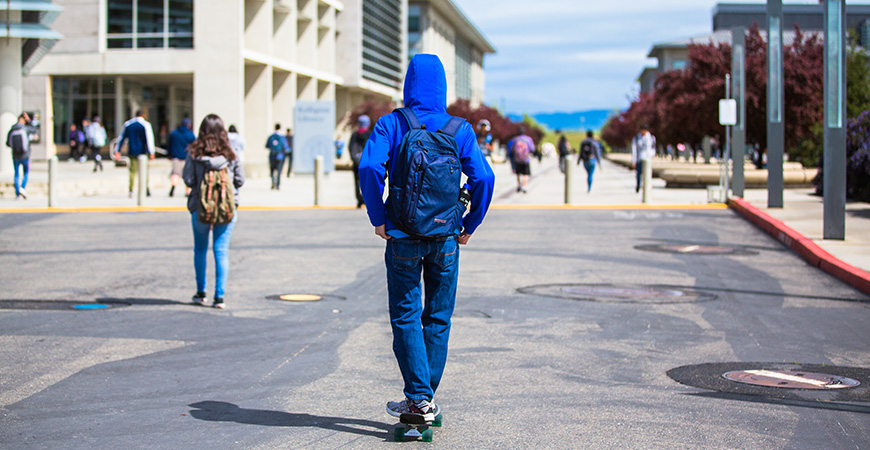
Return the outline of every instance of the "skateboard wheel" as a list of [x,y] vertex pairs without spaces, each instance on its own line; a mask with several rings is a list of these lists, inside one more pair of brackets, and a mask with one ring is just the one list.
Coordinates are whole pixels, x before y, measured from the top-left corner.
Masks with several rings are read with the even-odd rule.
[[442,425],[443,419],[442,414],[438,414],[440,415],[437,415],[431,425],[431,426],[436,427],[441,427]]
[[425,442],[432,442],[433,438],[433,430],[430,428],[428,428],[422,432],[422,441]]
[[405,439],[405,427],[395,427],[394,430],[394,440],[397,442],[403,442]]

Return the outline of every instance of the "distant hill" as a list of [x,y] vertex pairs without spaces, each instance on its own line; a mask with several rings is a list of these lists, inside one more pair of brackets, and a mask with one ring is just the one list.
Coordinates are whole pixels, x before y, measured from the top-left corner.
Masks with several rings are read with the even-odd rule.
[[[609,117],[618,113],[617,109],[610,110],[594,110],[571,112],[539,113],[531,115],[537,122],[551,130],[587,130],[585,129],[600,130],[609,118]],[[509,114],[508,116],[511,120],[518,121],[522,121],[523,115]]]

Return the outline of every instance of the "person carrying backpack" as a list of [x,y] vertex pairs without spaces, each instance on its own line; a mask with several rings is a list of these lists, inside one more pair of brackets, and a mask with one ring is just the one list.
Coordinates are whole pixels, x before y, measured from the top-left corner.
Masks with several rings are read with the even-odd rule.
[[268,137],[265,147],[269,150],[269,160],[272,182],[271,189],[276,190],[280,190],[280,177],[284,162],[286,152],[288,151],[286,138],[280,132],[281,125],[279,123],[275,125],[275,132]]
[[580,149],[577,163],[578,165],[582,162],[587,173],[587,193],[591,192],[591,187],[593,180],[593,175],[597,166],[601,161],[601,146],[599,142],[595,140],[593,132],[591,130],[586,133],[586,138],[580,144]]
[[[7,134],[6,146],[11,147],[14,170],[14,183],[16,195],[16,199],[20,198],[27,199],[26,187],[29,173],[30,148],[31,134],[33,134],[33,128],[29,125],[30,119],[27,113],[22,113],[18,118],[17,123],[13,125]],[[23,178],[18,177],[23,171]]]
[[508,144],[507,155],[511,162],[512,167],[517,179],[517,192],[527,193],[527,188],[530,175],[530,169],[531,157],[535,150],[535,144],[531,137],[525,134],[525,130],[522,126],[520,129],[520,135],[510,140]]
[[355,185],[355,192],[357,200],[357,208],[361,208],[365,203],[364,199],[360,190],[359,170],[361,157],[367,141],[371,134],[370,123],[370,118],[366,115],[361,115],[358,119],[358,128],[351,136],[349,142],[349,153],[352,161]]
[[215,274],[215,288],[213,308],[225,308],[225,292],[229,267],[228,250],[232,231],[237,220],[238,190],[245,182],[243,167],[230,145],[226,130],[222,121],[218,115],[210,114],[202,120],[197,138],[189,147],[183,171],[183,180],[191,190],[188,196],[188,208],[190,212],[194,239],[194,265],[196,277],[196,292],[192,299],[194,304],[205,305],[207,296],[206,291],[206,272],[209,241],[209,233],[213,233],[213,252],[216,265]]
[[[404,85],[405,107],[380,118],[375,126],[362,154],[359,172],[363,197],[367,206],[367,213],[376,235],[386,240],[385,258],[393,348],[404,382],[403,399],[386,403],[389,415],[416,414],[429,423],[441,412],[434,400],[446,363],[448,339],[457,290],[459,245],[465,245],[481,223],[491,202],[495,179],[492,170],[477,145],[475,132],[469,123],[446,114],[447,84],[444,67],[436,55],[418,54],[410,62]],[[382,202],[387,174],[391,178],[386,203]],[[461,190],[461,172],[467,176],[467,182]],[[421,273],[426,282],[425,294],[421,288]],[[471,210],[462,217],[469,200]]]

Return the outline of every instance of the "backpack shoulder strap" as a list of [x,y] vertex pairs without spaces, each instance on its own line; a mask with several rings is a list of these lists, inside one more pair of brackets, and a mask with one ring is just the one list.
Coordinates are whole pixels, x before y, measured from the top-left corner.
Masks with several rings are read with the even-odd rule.
[[446,124],[442,126],[438,131],[442,133],[446,134],[454,138],[465,119],[457,117],[451,117]]
[[405,119],[411,129],[419,129],[423,126],[412,109],[407,107],[402,107],[394,110],[394,112],[400,113]]

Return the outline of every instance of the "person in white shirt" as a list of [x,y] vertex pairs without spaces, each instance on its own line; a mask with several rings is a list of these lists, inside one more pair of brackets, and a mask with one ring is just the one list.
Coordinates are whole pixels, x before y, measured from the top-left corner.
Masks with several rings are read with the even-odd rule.
[[640,192],[642,175],[644,165],[649,164],[656,153],[656,142],[655,138],[650,132],[647,125],[642,125],[640,133],[632,140],[632,168],[636,169],[636,192]]

